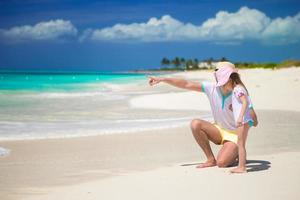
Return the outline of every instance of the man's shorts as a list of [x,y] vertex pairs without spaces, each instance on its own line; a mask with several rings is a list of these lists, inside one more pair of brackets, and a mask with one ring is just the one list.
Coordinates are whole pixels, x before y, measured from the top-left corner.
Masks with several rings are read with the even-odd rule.
[[212,124],[220,131],[222,139],[221,145],[222,143],[223,145],[225,141],[230,141],[235,143],[236,145],[237,143],[238,137],[235,131],[233,131],[227,130],[221,127],[216,124]]

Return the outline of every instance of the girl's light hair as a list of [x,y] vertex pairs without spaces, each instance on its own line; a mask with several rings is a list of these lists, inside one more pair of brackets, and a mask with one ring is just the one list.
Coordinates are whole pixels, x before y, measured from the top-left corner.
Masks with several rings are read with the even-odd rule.
[[240,78],[240,75],[239,74],[234,72],[234,74],[233,72],[230,76],[231,81],[232,80],[234,87],[239,84],[240,85],[244,87],[248,94],[249,96],[249,93],[246,87],[243,83]]

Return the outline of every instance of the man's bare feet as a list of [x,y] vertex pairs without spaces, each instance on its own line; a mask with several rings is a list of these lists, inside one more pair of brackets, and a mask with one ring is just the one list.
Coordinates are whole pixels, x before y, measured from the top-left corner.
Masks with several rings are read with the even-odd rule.
[[212,160],[214,161],[208,161],[204,163],[202,163],[195,167],[198,168],[204,168],[216,166],[216,160]]
[[238,167],[233,169],[229,172],[234,173],[247,173],[247,169],[243,167]]

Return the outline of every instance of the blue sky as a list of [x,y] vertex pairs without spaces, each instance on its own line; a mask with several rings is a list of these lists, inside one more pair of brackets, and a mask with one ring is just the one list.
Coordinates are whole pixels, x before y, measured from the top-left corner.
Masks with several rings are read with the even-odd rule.
[[279,62],[286,59],[300,59],[300,2],[296,0],[244,0],[210,1],[206,0],[142,1],[133,0],[128,1],[48,0],[1,0],[0,5],[0,69],[11,70],[100,70],[119,71],[131,69],[143,69],[159,67],[162,57],[173,58],[177,56],[188,58],[196,58],[200,59],[225,57],[234,62],[241,61],[264,62]]

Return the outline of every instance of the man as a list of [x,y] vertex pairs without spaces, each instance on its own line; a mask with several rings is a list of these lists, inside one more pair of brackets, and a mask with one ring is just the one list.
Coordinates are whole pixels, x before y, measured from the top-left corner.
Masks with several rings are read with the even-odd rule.
[[[237,71],[232,63],[228,62],[218,62],[215,74],[216,80],[222,80],[222,84],[217,84],[208,82],[196,83],[182,79],[158,77],[149,77],[149,83],[151,86],[163,82],[179,88],[195,91],[202,92],[206,94],[210,102],[213,117],[215,122],[213,123],[200,119],[193,119],[190,125],[194,137],[196,141],[202,149],[207,158],[207,161],[197,166],[197,168],[203,168],[215,166],[222,167],[227,167],[231,165],[235,162],[238,155],[237,138],[235,131],[236,128],[234,118],[232,111],[232,100],[231,95],[232,91],[226,85],[232,72],[237,72]],[[217,145],[223,145],[216,158],[215,157],[210,146],[209,141],[210,141]]]

